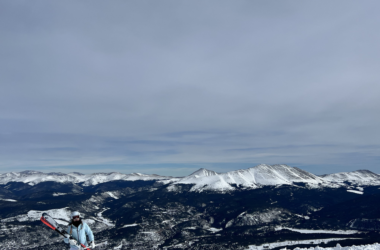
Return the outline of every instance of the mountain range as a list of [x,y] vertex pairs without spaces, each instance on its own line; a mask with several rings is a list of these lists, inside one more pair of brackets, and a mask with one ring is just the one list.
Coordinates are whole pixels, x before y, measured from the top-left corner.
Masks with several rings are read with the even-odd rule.
[[187,176],[183,177],[162,176],[153,174],[143,174],[139,173],[125,174],[116,172],[104,173],[85,174],[74,172],[66,174],[62,173],[46,173],[35,171],[12,172],[8,173],[0,174],[0,184],[4,185],[10,182],[22,182],[32,186],[42,182],[46,182],[51,181],[61,183],[69,183],[80,184],[83,186],[90,186],[113,181],[158,181],[164,184],[171,184],[167,189],[175,191],[178,184],[191,184],[193,185],[190,191],[200,192],[204,190],[218,191],[222,192],[235,190],[239,188],[253,189],[265,186],[290,185],[305,184],[311,188],[316,188],[321,186],[338,187],[348,182],[358,185],[380,185],[380,175],[367,170],[361,170],[350,172],[335,173],[318,176],[298,168],[285,165],[273,165],[259,164],[261,165],[246,169],[220,173],[202,168]]

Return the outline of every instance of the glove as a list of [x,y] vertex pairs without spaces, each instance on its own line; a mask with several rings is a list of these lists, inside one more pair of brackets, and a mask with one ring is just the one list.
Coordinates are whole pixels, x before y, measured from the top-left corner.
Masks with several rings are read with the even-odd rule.
[[75,246],[79,247],[80,246],[77,242],[77,241],[73,239],[69,239],[69,244]]
[[64,235],[65,239],[64,237],[64,242],[67,244],[69,244],[69,240],[70,236],[69,234],[66,234]]
[[89,243],[89,247],[94,248],[95,248],[95,244],[94,241],[90,241]]

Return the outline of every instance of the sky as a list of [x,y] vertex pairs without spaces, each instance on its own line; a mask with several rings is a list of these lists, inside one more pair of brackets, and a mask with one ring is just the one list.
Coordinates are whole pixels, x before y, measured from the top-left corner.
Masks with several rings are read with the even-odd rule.
[[260,164],[285,164],[317,174],[343,172],[365,169],[380,173],[380,28],[379,1],[324,0],[318,1],[285,0],[281,1],[227,1],[223,0],[191,1],[160,0],[116,1],[42,1],[15,0],[0,2],[0,172],[35,170],[46,172],[134,172],[175,176],[187,175],[201,168],[222,172],[248,168]]

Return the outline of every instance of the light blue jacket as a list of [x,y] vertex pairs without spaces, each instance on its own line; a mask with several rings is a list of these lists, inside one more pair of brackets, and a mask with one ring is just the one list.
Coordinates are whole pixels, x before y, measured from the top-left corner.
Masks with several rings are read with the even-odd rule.
[[[71,235],[74,239],[78,240],[80,243],[86,245],[84,246],[88,246],[87,240],[86,239],[86,235],[87,235],[90,242],[93,241],[94,241],[94,236],[92,231],[88,225],[84,222],[77,227],[73,226],[75,225],[69,225],[67,229],[67,233]],[[67,238],[66,237],[64,242],[69,243]]]

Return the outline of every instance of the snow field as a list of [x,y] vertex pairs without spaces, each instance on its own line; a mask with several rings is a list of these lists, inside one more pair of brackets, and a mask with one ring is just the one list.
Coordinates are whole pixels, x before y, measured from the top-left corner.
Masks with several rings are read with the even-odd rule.
[[67,193],[53,193],[53,196],[58,196],[67,195]]
[[122,249],[123,244],[120,244],[119,246],[112,248],[115,249]]
[[360,195],[364,194],[364,192],[355,190],[347,190],[347,192],[355,193],[358,194],[362,194]]
[[0,200],[4,201],[13,202],[17,202],[17,200],[9,199],[1,199],[0,197]]
[[107,194],[112,198],[117,199],[119,199],[119,197],[117,197],[114,193],[110,192],[104,192]]
[[48,213],[51,216],[58,222],[62,222],[63,224],[67,224],[67,223],[70,219],[70,217],[71,211],[66,208],[62,208],[60,209],[54,209],[43,211],[30,210],[27,214],[15,216],[16,217],[11,217],[4,219],[1,220],[1,222],[7,222],[16,221],[16,220],[20,222],[29,221],[36,221],[40,220],[41,217],[44,212]]
[[101,222],[105,224],[110,227],[114,227],[116,225],[112,223],[112,221],[103,217],[102,213],[109,209],[110,208],[107,208],[97,214],[97,219]]
[[[332,241],[341,241],[351,239],[361,239],[359,238],[331,238],[327,239],[315,239],[296,241],[286,241],[280,242],[268,243],[261,245],[257,246],[255,245],[251,245],[245,250],[262,250],[271,249],[279,247],[284,247],[288,246],[301,245],[315,244],[328,243]],[[295,248],[295,249],[300,250],[311,250],[316,249],[314,250],[324,249],[322,248],[317,247],[315,248],[312,247],[308,248],[302,248],[304,249],[299,248]],[[362,249],[348,249],[347,247],[347,250],[364,250]],[[334,248],[327,248],[325,249],[332,250]],[[335,250],[342,250],[340,249],[334,249]],[[375,250],[380,250],[380,248],[378,249]]]
[[[8,222],[17,221],[21,222],[32,221],[39,221],[43,213],[46,213],[53,217],[57,223],[63,226],[67,226],[69,222],[71,219],[71,212],[72,211],[67,208],[62,208],[60,209],[55,209],[43,211],[30,210],[27,214],[1,219],[1,222]],[[92,219],[84,219],[82,220],[90,226],[93,225],[97,221],[106,225],[109,227],[114,227],[114,224],[109,220],[103,217],[102,214],[105,210],[101,211],[103,212],[97,213],[98,217],[96,220]]]
[[314,247],[306,248],[296,248],[293,250],[380,250],[380,244],[376,243],[375,244],[367,245],[353,246],[341,247],[338,243],[336,247],[326,247],[328,248],[318,247],[320,246],[313,248]]
[[122,228],[132,227],[137,226],[139,225],[137,224],[126,224],[128,225],[124,225]]
[[345,230],[338,230],[334,231],[330,230],[315,230],[303,229],[299,229],[283,227],[278,227],[274,230],[279,231],[283,229],[284,229],[288,230],[302,233],[307,234],[344,234],[348,235],[351,234],[355,234],[359,232],[356,230],[349,230],[343,231]]
[[211,227],[206,230],[213,232],[211,233],[215,233],[224,230],[222,228],[218,228],[220,229]]

